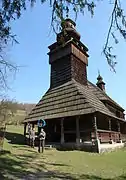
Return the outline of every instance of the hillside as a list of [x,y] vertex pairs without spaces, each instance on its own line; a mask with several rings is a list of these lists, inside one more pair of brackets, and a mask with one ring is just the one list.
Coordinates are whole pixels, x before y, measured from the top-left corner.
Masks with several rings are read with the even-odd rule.
[[14,112],[14,115],[11,120],[12,123],[10,124],[21,124],[25,118],[30,112],[33,108],[34,108],[35,104],[23,103],[25,104],[21,103],[17,103],[17,109],[15,114]]
[[11,118],[9,122],[9,124],[21,124],[25,118],[30,112],[33,108],[34,108],[35,104],[23,103],[25,104],[21,103],[17,103],[16,109],[17,107],[16,111]]
[[21,124],[25,118],[30,112],[33,108],[34,108],[35,104],[25,103],[21,103],[9,101],[1,101],[0,104],[0,121],[1,123],[5,123],[6,121],[6,124],[13,124],[18,125],[16,124]]

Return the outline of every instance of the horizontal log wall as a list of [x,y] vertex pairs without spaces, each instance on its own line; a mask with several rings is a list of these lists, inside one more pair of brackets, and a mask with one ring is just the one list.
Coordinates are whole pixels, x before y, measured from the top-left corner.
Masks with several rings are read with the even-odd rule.
[[101,143],[106,143],[110,141],[110,137],[109,133],[105,132],[98,132],[98,137]]
[[[113,142],[119,142],[120,138],[123,142],[126,142],[126,134],[120,134],[120,135],[119,137],[119,132],[111,131],[102,130],[98,130],[98,137],[101,143],[109,143],[111,139]],[[111,133],[111,137],[110,135]]]

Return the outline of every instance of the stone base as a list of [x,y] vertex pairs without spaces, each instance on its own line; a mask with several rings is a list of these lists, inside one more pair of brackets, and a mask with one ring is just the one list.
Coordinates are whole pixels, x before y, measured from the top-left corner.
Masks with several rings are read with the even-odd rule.
[[61,145],[56,148],[57,150],[66,151],[77,150],[90,152],[94,152],[94,149],[92,145],[92,142],[85,142],[81,143],[69,143],[59,144]]
[[122,143],[122,140],[119,140],[118,143]]
[[100,153],[109,152],[113,151],[117,149],[122,148],[124,147],[124,143],[115,143],[113,144],[100,144]]
[[114,141],[112,140],[109,141],[110,144],[114,144]]
[[100,141],[101,140],[97,139],[95,141],[95,152],[100,153]]
[[120,148],[123,148],[125,144],[126,143],[121,143],[121,140],[120,143],[113,143],[113,142],[112,140],[112,144],[108,143],[100,144],[100,143],[99,139],[97,139],[93,141],[93,144],[92,141],[86,141],[78,144],[76,143],[68,143],[60,144],[60,143],[56,145],[54,142],[55,145],[53,145],[53,148],[56,148],[57,150],[64,151],[70,151],[75,150],[84,151],[98,153],[110,152]]

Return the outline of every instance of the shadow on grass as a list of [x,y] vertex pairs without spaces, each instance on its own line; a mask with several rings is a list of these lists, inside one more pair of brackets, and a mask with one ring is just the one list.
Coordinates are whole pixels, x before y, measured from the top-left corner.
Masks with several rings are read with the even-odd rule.
[[9,132],[6,132],[5,135],[6,140],[7,139],[9,143],[13,144],[24,145],[25,143],[25,139],[23,135],[21,134]]
[[126,180],[126,175],[122,175],[114,178],[104,178],[93,175],[90,175],[86,174],[88,175],[84,174],[80,176],[79,179],[86,180]]
[[[59,166],[69,166],[64,164],[50,163],[44,163],[43,161],[45,157],[41,158],[41,162],[37,161],[35,161],[37,157],[38,160],[38,153],[32,153],[31,151],[31,154],[22,154],[16,155],[8,154],[4,154],[0,156],[0,180],[5,180],[3,179],[10,180],[19,180],[17,179],[27,180],[46,179],[51,179],[70,180],[124,180],[126,179],[126,175],[123,175],[112,179],[102,178],[98,176],[85,174],[79,175],[78,176],[73,174],[73,175],[69,173],[62,173],[58,171],[53,171],[46,168],[46,165]],[[35,171],[30,171],[33,170]]]
[[31,148],[31,147],[27,145],[17,146],[14,145],[13,148],[23,151],[25,150],[27,152],[33,152],[33,153],[37,152],[37,149],[35,148]]
[[[32,165],[32,161],[34,157],[35,159],[35,153],[33,157],[33,154],[25,155],[13,155],[7,154],[5,155],[1,155],[0,158],[0,180],[4,180],[5,179],[10,180],[14,180],[22,178],[27,176],[27,174],[33,174],[26,168],[29,167],[29,164]],[[39,167],[35,167],[37,168],[33,168],[35,169],[35,173],[34,174],[38,172],[39,169],[40,171]],[[41,168],[44,169],[44,164],[41,164]]]
[[69,166],[69,165],[58,163],[46,163],[46,164],[54,166],[62,166],[60,167],[65,166]]
[[0,153],[0,155],[11,154],[11,152],[7,150],[1,150]]

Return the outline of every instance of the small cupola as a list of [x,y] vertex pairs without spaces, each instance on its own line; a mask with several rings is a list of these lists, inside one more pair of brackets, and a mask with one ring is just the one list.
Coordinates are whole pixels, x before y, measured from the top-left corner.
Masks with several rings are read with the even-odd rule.
[[96,82],[97,87],[98,87],[103,91],[105,91],[105,84],[101,75],[99,74],[97,78],[97,84]]

